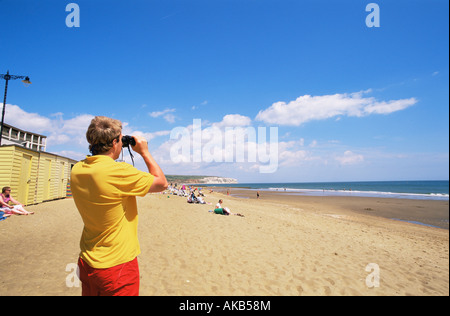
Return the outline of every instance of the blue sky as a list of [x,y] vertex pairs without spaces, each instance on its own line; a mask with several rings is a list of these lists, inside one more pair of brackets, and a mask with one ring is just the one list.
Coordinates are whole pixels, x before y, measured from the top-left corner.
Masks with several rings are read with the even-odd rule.
[[[0,44],[0,72],[30,76],[33,84],[26,88],[19,81],[9,82],[6,122],[48,136],[48,151],[81,160],[88,152],[84,134],[92,116],[103,115],[120,119],[129,133],[143,135],[149,140],[150,150],[166,173],[230,176],[242,182],[281,182],[448,179],[449,169],[449,41],[448,0],[374,1],[380,7],[380,27],[367,28],[365,7],[372,1],[352,0],[341,1],[247,0],[193,0],[73,1],[80,7],[80,27],[67,28],[65,7],[72,1],[53,0],[0,0]],[[194,119],[202,119],[202,128],[214,126],[239,128],[278,127],[278,167],[275,173],[260,173],[257,168],[262,162],[196,162],[174,163],[168,153],[174,142],[169,133],[177,127],[190,128]],[[142,160],[137,159],[136,166],[143,168]]]

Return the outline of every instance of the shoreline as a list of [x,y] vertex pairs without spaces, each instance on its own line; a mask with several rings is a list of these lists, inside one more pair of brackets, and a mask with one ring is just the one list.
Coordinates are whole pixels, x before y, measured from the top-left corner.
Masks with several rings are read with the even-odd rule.
[[293,206],[298,206],[316,204],[318,200],[325,206],[333,208],[338,208],[345,212],[357,213],[363,215],[382,217],[386,219],[401,221],[413,224],[445,229],[449,231],[449,200],[408,199],[385,197],[352,196],[312,195],[307,195],[293,194],[290,192],[235,188],[236,187],[205,187],[204,190],[212,189],[216,192],[226,195],[228,190],[231,196],[245,200],[249,199],[256,200],[256,191],[260,192],[259,200],[265,200],[282,203],[288,203]]
[[424,200],[449,201],[450,199],[447,194],[432,194],[410,193],[393,192],[365,191],[350,190],[314,189],[269,189],[265,188],[259,189],[247,187],[239,187],[235,186],[233,187],[219,186],[221,187],[213,186],[204,186],[196,184],[191,185],[195,187],[202,187],[208,189],[213,188],[218,190],[216,191],[221,191],[229,189],[234,190],[242,190],[256,193],[258,191],[272,193],[278,193],[302,196],[307,196],[324,197],[328,196],[335,197],[363,197],[382,198],[403,199]]

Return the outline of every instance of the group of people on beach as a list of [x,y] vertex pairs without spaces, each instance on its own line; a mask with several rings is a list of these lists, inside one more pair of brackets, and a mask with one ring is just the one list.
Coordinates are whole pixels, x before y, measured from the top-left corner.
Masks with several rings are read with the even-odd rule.
[[207,204],[211,204],[209,203],[208,203],[203,199],[204,195],[201,191],[201,189],[198,190],[198,195],[194,194],[197,190],[197,188],[195,188],[190,190],[190,193],[187,199],[187,202],[190,203]]
[[[189,186],[189,193],[187,193],[187,189],[185,185],[182,186],[180,190],[176,189],[176,185],[174,186],[171,184],[168,189],[173,195],[177,195],[187,197],[187,203],[211,204],[213,203],[207,202],[202,198],[206,196],[202,192],[202,188],[196,188]],[[244,215],[237,213],[232,213],[228,207],[222,207],[223,200],[221,198],[216,205],[214,211],[209,211],[215,214],[226,215],[234,215],[244,217]],[[198,195],[195,194],[196,191],[198,191]]]
[[[183,185],[179,188],[177,188],[177,184],[173,185],[174,184],[170,184],[167,190],[168,190],[170,194],[179,196],[183,197],[187,197],[187,203],[209,204],[208,203],[204,201],[203,197],[205,196],[202,191],[202,188],[198,188],[190,186],[186,188],[186,185]],[[198,192],[197,194],[196,196],[196,192]]]
[[2,188],[2,192],[0,195],[0,221],[4,220],[14,214],[21,215],[27,215],[34,214],[34,212],[30,212],[25,210],[23,204],[13,198],[11,194],[11,187],[7,186],[6,186]]

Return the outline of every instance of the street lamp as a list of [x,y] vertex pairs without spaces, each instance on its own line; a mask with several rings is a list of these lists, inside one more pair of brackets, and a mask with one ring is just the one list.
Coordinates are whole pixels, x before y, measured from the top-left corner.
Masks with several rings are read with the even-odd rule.
[[8,81],[10,80],[23,79],[22,82],[27,85],[31,84],[30,80],[28,76],[24,76],[10,75],[8,70],[6,74],[0,74],[0,78],[5,80],[6,81],[5,88],[3,105],[1,122],[0,133],[0,145],[1,147],[3,132],[4,118],[5,114],[6,100],[7,95]]

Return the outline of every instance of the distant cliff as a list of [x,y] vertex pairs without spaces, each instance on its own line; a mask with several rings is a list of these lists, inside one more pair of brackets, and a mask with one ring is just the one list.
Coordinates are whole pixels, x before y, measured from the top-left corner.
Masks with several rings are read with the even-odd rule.
[[169,183],[175,183],[182,184],[180,183],[189,184],[215,184],[238,183],[237,179],[214,176],[200,176],[180,175],[166,175],[166,178]]

